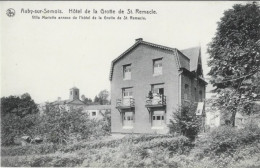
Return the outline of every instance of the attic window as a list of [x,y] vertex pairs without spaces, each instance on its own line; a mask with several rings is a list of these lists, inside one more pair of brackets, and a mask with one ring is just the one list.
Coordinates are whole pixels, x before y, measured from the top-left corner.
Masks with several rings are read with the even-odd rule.
[[156,75],[161,75],[162,73],[162,58],[154,60],[153,61],[153,74]]
[[123,68],[123,76],[124,80],[130,80],[131,78],[131,65],[130,64],[128,65],[124,65]]

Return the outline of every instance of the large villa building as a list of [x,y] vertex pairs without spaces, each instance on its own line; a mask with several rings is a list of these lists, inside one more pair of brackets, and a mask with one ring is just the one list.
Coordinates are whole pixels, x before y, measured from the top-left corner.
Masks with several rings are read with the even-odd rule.
[[183,50],[163,46],[144,41],[140,38],[128,49],[118,57],[112,61],[110,74],[111,88],[111,131],[113,134],[120,133],[153,133],[166,134],[169,130],[167,125],[172,117],[172,112],[181,105],[197,102],[198,108],[202,109],[205,96],[206,83],[203,77],[203,72],[201,60],[201,54],[200,47],[191,48]]

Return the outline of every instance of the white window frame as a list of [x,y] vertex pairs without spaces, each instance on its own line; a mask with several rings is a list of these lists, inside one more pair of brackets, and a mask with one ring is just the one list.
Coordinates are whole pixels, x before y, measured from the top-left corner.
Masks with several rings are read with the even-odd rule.
[[123,118],[122,125],[123,125],[123,129],[132,129],[134,124],[134,112],[130,111],[126,112],[123,112],[123,116],[122,120]]
[[[161,129],[165,127],[165,122],[166,124],[165,119],[165,111],[154,111],[152,114],[151,118],[152,122],[152,129]],[[162,114],[158,114],[158,112],[160,113]],[[159,123],[161,124],[158,124]]]
[[123,68],[123,79],[126,80],[131,80],[131,64],[127,64],[129,65],[124,65]]
[[131,101],[130,103],[131,100],[129,99],[133,98],[133,88],[123,88],[122,91],[122,103],[125,105],[130,105]]
[[153,75],[155,76],[164,74],[163,73],[162,62],[162,58],[158,58],[160,59],[154,59],[153,62]]

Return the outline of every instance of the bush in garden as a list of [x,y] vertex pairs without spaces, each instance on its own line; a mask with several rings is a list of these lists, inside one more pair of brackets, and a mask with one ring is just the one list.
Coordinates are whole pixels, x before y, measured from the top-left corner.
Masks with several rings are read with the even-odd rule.
[[149,156],[149,153],[152,153],[156,151],[153,149],[161,149],[168,152],[169,155],[178,154],[188,154],[192,147],[192,143],[191,142],[188,138],[183,136],[178,136],[180,137],[164,138],[159,138],[153,139],[149,141],[144,141],[134,145],[132,149],[131,147],[131,152],[133,152],[136,156],[136,154],[140,156],[140,158],[144,159],[144,158]]
[[39,157],[33,160],[30,164],[31,167],[44,167],[51,166],[50,163],[54,158],[49,156],[42,156],[44,157]]
[[61,110],[53,108],[53,109],[47,112],[46,112],[44,116],[42,116],[42,122],[39,124],[41,129],[41,134],[45,136],[48,142],[63,144],[73,143],[84,139],[88,139],[92,137],[94,138],[107,135],[110,133],[105,129],[104,128],[107,123],[105,121],[101,120],[90,120],[87,113],[82,112],[82,109],[78,108],[71,109],[71,111],[69,112],[65,110]]
[[49,143],[41,143],[43,144],[33,145],[21,146],[3,147],[1,149],[1,156],[20,156],[27,155],[40,154],[44,154],[53,153],[58,150],[59,146],[55,144]]
[[174,111],[172,115],[173,119],[170,120],[170,124],[168,124],[169,129],[171,134],[179,133],[191,139],[192,140],[194,140],[198,133],[199,133],[201,125],[201,120],[197,117],[195,113],[196,109],[196,105],[194,104],[192,104],[188,106],[183,106],[179,107],[176,111]]
[[258,126],[254,125],[249,125],[244,128],[240,129],[237,129],[229,126],[225,126],[219,127],[212,131],[212,132],[208,133],[207,137],[197,139],[195,143],[196,145],[195,150],[199,151],[197,154],[212,156],[212,157],[219,156],[223,154],[232,156],[234,152],[235,152],[240,148],[244,146],[246,146],[256,142],[259,143],[260,137],[260,129]]
[[111,111],[106,110],[104,114],[102,113],[101,113],[103,116],[102,120],[99,120],[99,122],[102,126],[102,130],[104,130],[106,134],[110,134],[111,132]]
[[63,143],[68,143],[69,138],[73,133],[75,134],[79,134],[84,136],[88,136],[90,131],[87,127],[88,116],[80,111],[81,110],[75,110],[70,112],[64,111],[51,111],[45,114],[42,118],[42,122],[40,123],[41,129],[41,134],[45,135],[46,138],[49,142],[62,144]]

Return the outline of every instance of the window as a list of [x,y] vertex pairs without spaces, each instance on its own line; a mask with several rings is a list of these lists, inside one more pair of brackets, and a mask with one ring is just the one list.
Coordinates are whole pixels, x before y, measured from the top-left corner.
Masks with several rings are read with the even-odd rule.
[[158,84],[150,86],[153,88],[151,88],[152,90],[152,97],[151,104],[162,104],[164,100],[164,96],[163,98],[164,92],[164,85],[162,84]]
[[194,91],[194,100],[196,103],[197,99],[197,90],[195,86]]
[[131,65],[124,65],[123,68],[123,76],[124,80],[130,80],[131,78]]
[[96,112],[92,112],[92,116],[96,116]]
[[189,98],[188,99],[189,91],[189,85],[187,84],[185,84],[184,96],[184,100],[188,100]]
[[132,88],[124,88],[123,91],[123,98],[127,98],[132,97],[133,91],[132,93]]
[[200,89],[199,94],[199,101],[202,102],[203,100],[202,95],[202,91]]
[[152,121],[152,126],[155,127],[160,127],[164,126],[165,121],[164,120],[164,113],[166,112],[162,111],[155,111],[153,112]]
[[133,112],[124,112],[123,115],[123,126],[130,127],[134,126],[133,125],[133,123],[134,117]]
[[77,91],[75,91],[75,95],[77,95]]
[[122,102],[124,106],[130,106],[131,104],[131,99],[133,96],[133,91],[132,90],[134,89],[130,88],[124,88],[123,91],[122,95],[123,94],[122,98],[123,96],[123,101]]
[[71,96],[72,95],[72,91],[70,91]]
[[162,73],[162,59],[157,59],[153,61],[153,74],[156,75],[161,75]]
[[154,84],[156,85],[152,85],[152,93],[156,93],[162,95],[164,94],[164,85],[162,84]]

